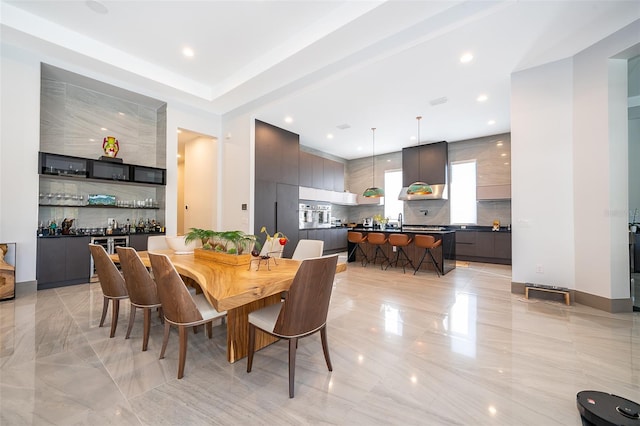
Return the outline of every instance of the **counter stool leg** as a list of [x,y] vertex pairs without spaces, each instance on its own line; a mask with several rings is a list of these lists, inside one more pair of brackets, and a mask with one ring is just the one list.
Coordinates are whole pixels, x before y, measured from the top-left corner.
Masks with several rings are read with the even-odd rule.
[[420,267],[422,263],[428,252],[430,259],[434,266],[434,268],[439,278],[440,276],[440,272],[437,261],[435,259],[433,255],[429,249],[425,249],[425,251],[422,256],[419,263],[418,264],[415,268],[414,271],[414,276],[420,268]]

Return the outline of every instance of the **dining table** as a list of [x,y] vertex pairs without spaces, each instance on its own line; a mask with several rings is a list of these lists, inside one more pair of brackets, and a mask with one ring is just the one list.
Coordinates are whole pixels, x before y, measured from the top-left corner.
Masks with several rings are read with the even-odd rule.
[[[302,261],[285,258],[253,259],[247,264],[231,264],[215,261],[198,253],[185,253],[177,254],[172,250],[154,250],[153,253],[166,254],[187,285],[195,287],[197,291],[201,291],[216,310],[227,312],[227,360],[231,363],[248,356],[248,314],[265,306],[281,302],[282,294],[288,290]],[[265,347],[279,339],[259,330],[256,334],[256,350]],[[137,251],[145,267],[151,267],[147,251]],[[346,263],[338,262],[336,273],[346,271]],[[109,255],[115,263],[119,263],[118,253]]]

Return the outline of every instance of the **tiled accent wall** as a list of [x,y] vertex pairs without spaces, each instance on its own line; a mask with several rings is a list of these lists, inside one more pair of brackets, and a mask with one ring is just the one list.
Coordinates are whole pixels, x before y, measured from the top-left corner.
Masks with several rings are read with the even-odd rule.
[[[449,162],[477,160],[478,185],[501,184],[510,184],[511,178],[510,153],[510,133],[496,135],[449,143]],[[404,224],[445,225],[450,224],[449,200],[444,200],[404,201]],[[372,167],[371,156],[349,161],[346,168],[346,189],[359,195],[372,184]],[[480,201],[477,205],[477,225],[491,225],[496,218],[504,225],[511,223],[511,200],[501,200],[499,201]],[[384,171],[402,169],[402,152],[375,156],[375,184],[381,187],[384,183]],[[363,218],[384,213],[384,207],[375,205],[362,205],[348,207],[348,222],[361,223]],[[397,196],[397,194],[387,194],[387,196]],[[344,215],[344,210],[337,210]]]
[[[162,168],[166,168],[166,112],[164,108],[160,111],[125,100],[63,82],[42,78],[41,86],[40,151],[97,159],[103,155],[102,144],[103,138],[114,135],[119,142],[119,151],[117,157],[122,159],[126,163]],[[109,129],[104,131],[100,128]]]
[[[103,154],[102,143],[105,136],[115,136],[119,143],[118,157],[126,163],[166,169],[166,104],[157,109],[76,85],[65,81],[60,81],[43,75],[41,82],[40,151],[93,159],[99,159]],[[54,206],[39,206],[39,223],[45,225],[54,220],[59,224],[65,218],[75,218],[75,228],[101,228],[107,226],[107,218],[114,218],[120,223],[126,223],[127,218],[132,225],[140,220],[156,220],[163,224],[165,217],[165,187],[160,187],[69,179],[40,178],[39,204],[63,204]],[[117,200],[130,201],[142,201],[150,198],[159,205],[161,209],[126,209],[82,208],[67,205],[81,202],[56,198],[56,194],[82,195],[85,205],[89,194],[102,194],[115,195]]]

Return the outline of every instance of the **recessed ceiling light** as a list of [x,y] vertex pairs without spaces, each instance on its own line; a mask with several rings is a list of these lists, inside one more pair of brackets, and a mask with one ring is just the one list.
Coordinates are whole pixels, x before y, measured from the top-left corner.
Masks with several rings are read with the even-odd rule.
[[292,123],[293,121],[292,117],[288,116],[287,115],[284,119],[285,122],[288,123]]
[[460,62],[463,63],[467,63],[473,60],[473,55],[469,52],[465,52],[460,58]]
[[486,123],[489,125],[494,125],[496,123],[495,120],[490,120]]
[[477,99],[478,102],[485,102],[488,98],[488,96],[484,94],[482,94],[478,96]]
[[193,57],[194,55],[194,50],[189,47],[184,47],[182,51],[183,55],[187,57]]
[[330,133],[328,134],[327,135],[327,139],[333,139],[334,137],[334,135]]
[[108,12],[108,8],[102,3],[98,1],[94,0],[87,0],[86,2],[85,0],[85,5],[93,11],[99,14],[107,14]]

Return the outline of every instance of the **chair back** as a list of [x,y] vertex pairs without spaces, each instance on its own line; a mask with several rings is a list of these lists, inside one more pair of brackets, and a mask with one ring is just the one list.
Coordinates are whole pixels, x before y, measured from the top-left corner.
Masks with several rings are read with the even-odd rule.
[[147,251],[168,250],[170,249],[168,244],[164,235],[152,235],[148,237],[147,244]]
[[151,277],[135,249],[128,247],[116,247],[129,296],[131,302],[136,305],[156,305],[160,303],[155,282]]
[[263,245],[261,250],[260,255],[261,256],[269,255],[270,257],[281,258],[285,246],[280,245],[278,238],[273,238],[266,240]]
[[386,235],[382,233],[370,232],[368,235],[368,242],[371,244],[378,245],[382,245],[386,243],[387,241],[387,237]]
[[307,334],[322,327],[326,322],[338,257],[338,254],[334,255],[303,260],[294,278],[273,330],[274,334],[284,336],[298,336]]
[[298,243],[291,258],[297,260],[302,260],[310,258],[321,257],[323,253],[324,241],[320,240],[316,240],[302,239]]
[[413,240],[406,234],[390,234],[388,240],[389,244],[393,246],[407,246]]
[[202,321],[203,318],[186,286],[167,255],[163,254],[148,253],[149,257],[156,282],[158,293],[165,318],[172,323],[186,325],[197,322]]
[[361,232],[349,231],[348,234],[348,240],[350,243],[354,243],[356,244],[361,243],[365,241],[367,237]]
[[425,248],[432,249],[437,247],[441,245],[442,241],[441,239],[436,240],[436,238],[430,235],[416,235],[414,241],[416,246],[421,248]]
[[125,298],[128,294],[124,278],[105,250],[101,245],[89,244],[90,251],[93,258],[95,266],[104,296],[111,298]]

